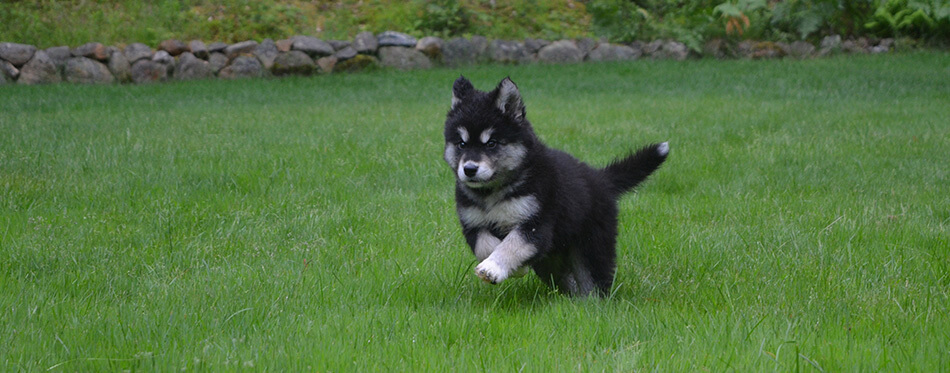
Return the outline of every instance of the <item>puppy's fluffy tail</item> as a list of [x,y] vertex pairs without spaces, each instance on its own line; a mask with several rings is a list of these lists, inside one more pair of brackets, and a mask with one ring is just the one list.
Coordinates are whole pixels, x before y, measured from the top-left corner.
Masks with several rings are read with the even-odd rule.
[[646,146],[627,156],[616,160],[606,166],[603,170],[613,186],[615,194],[618,196],[632,189],[642,182],[659,167],[666,159],[669,153],[669,144],[666,142]]

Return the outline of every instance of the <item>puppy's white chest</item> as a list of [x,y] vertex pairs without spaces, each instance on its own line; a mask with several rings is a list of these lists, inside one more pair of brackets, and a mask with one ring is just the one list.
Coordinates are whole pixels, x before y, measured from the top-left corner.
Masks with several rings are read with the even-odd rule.
[[500,201],[486,208],[476,207],[477,206],[459,207],[458,211],[461,221],[469,226],[478,227],[493,227],[505,230],[509,230],[522,223],[537,213],[539,209],[537,199],[533,196],[530,195],[512,198]]

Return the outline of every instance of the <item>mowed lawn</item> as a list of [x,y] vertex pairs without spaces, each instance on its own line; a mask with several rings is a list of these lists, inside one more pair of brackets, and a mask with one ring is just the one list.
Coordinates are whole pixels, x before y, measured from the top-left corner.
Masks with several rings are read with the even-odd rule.
[[[0,370],[52,371],[143,370],[378,371],[940,371],[950,365],[950,55],[946,52],[881,56],[858,56],[802,61],[655,61],[567,66],[497,66],[398,73],[386,72],[265,80],[191,82],[141,86],[0,86]],[[665,165],[635,193],[622,199],[615,290],[609,299],[573,299],[553,293],[532,275],[493,286],[479,282],[454,210],[452,173],[442,160],[442,130],[454,79],[464,73],[479,89],[491,89],[506,75],[518,83],[527,105],[527,115],[543,140],[597,166],[645,143],[669,140],[672,154]]]

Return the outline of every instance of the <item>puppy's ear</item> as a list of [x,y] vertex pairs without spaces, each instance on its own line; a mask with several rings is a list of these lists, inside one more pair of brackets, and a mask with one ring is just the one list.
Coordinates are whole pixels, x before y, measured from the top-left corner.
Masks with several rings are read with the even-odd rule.
[[510,78],[507,77],[501,81],[495,91],[497,96],[495,103],[499,110],[506,115],[519,122],[524,119],[525,114],[525,110],[520,93],[516,85]]
[[454,109],[461,101],[465,99],[471,94],[474,89],[472,85],[464,76],[460,76],[453,84],[453,91],[452,104],[451,108]]

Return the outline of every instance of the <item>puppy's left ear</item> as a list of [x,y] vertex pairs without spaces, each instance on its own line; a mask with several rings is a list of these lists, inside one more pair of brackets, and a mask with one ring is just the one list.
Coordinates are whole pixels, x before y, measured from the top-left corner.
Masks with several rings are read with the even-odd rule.
[[451,108],[453,109],[463,100],[468,98],[474,90],[474,88],[471,83],[464,76],[460,76],[453,84],[453,92],[452,103]]
[[519,91],[516,85],[510,78],[507,77],[501,81],[495,91],[496,91],[497,97],[495,103],[499,110],[506,115],[519,122],[523,120],[525,116],[525,108]]

